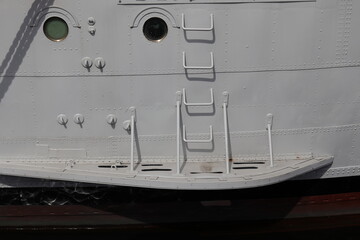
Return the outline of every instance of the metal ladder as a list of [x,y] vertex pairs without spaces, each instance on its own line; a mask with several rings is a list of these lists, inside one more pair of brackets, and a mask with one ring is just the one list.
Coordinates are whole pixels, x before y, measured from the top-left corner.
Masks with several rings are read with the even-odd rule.
[[[177,118],[177,132],[176,130],[177,138],[177,143],[176,174],[181,174],[180,159],[181,158],[180,154],[180,150],[182,141],[186,143],[208,143],[213,141],[213,128],[211,124],[209,127],[209,139],[193,139],[191,140],[187,138],[186,133],[186,129],[185,124],[181,125],[181,105],[183,104],[186,106],[214,106],[214,95],[212,87],[210,90],[210,102],[192,103],[188,102],[186,96],[186,92],[185,88],[181,91],[177,92],[176,106]],[[224,126],[225,148],[225,162],[226,174],[230,174],[229,153],[229,135],[227,120],[228,122],[228,115],[227,111],[228,101],[228,96],[229,96],[228,92],[224,91],[223,94],[223,105],[222,103],[223,111]],[[183,137],[181,139],[181,128],[182,126],[182,133]]]

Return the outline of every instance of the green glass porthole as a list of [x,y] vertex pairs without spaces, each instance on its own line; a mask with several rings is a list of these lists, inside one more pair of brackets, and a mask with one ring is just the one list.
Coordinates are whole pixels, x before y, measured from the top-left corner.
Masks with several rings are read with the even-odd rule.
[[166,22],[160,18],[154,17],[149,19],[145,22],[145,23],[143,27],[143,32],[146,38],[151,41],[156,42],[158,42],[165,38],[167,34],[168,30],[168,28]]
[[44,33],[49,40],[58,42],[63,40],[67,37],[69,29],[67,23],[62,19],[58,17],[50,17],[52,18],[48,18],[45,22],[43,28]]

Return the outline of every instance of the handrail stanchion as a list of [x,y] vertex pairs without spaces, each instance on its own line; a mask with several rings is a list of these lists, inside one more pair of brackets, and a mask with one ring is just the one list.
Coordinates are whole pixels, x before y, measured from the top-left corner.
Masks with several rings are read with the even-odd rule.
[[135,126],[136,117],[135,119],[135,113],[136,115],[135,108],[133,107],[130,108],[131,114],[131,119],[130,124],[131,124],[130,128],[131,134],[131,141],[130,158],[130,171],[133,172],[134,170],[134,144]]
[[228,102],[228,97],[229,93],[225,91],[223,94],[224,99],[223,106],[224,125],[224,129],[225,145],[225,152],[226,170],[226,174],[230,174],[230,170],[229,147],[228,124],[227,110]]
[[180,174],[180,142],[181,144],[180,137],[180,116],[181,100],[182,96],[180,91],[178,91],[177,94],[176,108],[177,114],[177,151],[176,168],[176,174]]
[[272,167],[274,166],[273,159],[273,154],[272,137],[272,132],[271,134],[272,129],[273,119],[273,115],[270,113],[268,113],[266,119],[267,117],[267,129],[268,135],[269,147],[270,163],[270,167]]

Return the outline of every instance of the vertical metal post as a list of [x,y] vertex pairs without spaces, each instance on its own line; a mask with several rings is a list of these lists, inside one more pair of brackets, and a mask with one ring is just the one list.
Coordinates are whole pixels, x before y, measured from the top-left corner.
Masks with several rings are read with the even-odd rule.
[[224,124],[224,128],[225,146],[225,152],[226,170],[226,174],[229,174],[230,172],[230,165],[229,161],[230,161],[229,157],[229,153],[228,132],[228,121],[227,114],[228,96],[228,92],[224,91],[226,92],[223,92],[224,101],[223,104],[223,110]]
[[131,171],[134,171],[134,116],[131,116],[131,151],[130,160],[131,158],[130,167]]
[[133,107],[130,108],[131,114],[131,119],[130,124],[131,124],[130,128],[131,134],[131,141],[130,158],[130,171],[133,172],[134,170],[134,143],[135,125],[135,120],[136,122],[135,115],[135,108]]
[[180,142],[181,144],[180,137],[180,120],[181,100],[182,96],[180,91],[179,91],[175,94],[177,94],[176,108],[177,114],[177,151],[176,168],[176,174],[180,174]]
[[267,113],[267,126],[268,136],[269,146],[270,162],[270,167],[273,167],[274,166],[273,159],[273,153],[272,140],[272,136],[271,132],[272,128],[273,116],[270,112],[268,115]]

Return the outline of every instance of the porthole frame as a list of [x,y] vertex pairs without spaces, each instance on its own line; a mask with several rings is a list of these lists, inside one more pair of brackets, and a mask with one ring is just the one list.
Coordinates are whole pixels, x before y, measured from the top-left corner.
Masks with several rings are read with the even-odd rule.
[[[47,39],[48,39],[53,42],[61,42],[65,40],[69,35],[69,24],[62,18],[58,16],[52,16],[48,18],[44,21],[43,28],[43,32]],[[59,38],[57,38],[53,36],[50,35],[46,29],[47,25],[50,22],[48,21],[56,20],[60,20],[60,22],[64,23],[64,26],[66,26],[66,34]]]
[[[147,40],[151,41],[152,42],[158,43],[162,41],[167,37],[169,30],[169,29],[168,25],[166,21],[160,17],[151,17],[144,22],[142,30],[143,34]],[[154,38],[149,35],[149,30],[147,27],[149,23],[150,25],[149,21],[153,21],[156,20],[160,20],[159,23],[166,28],[164,28],[164,33],[160,35],[162,37]]]

